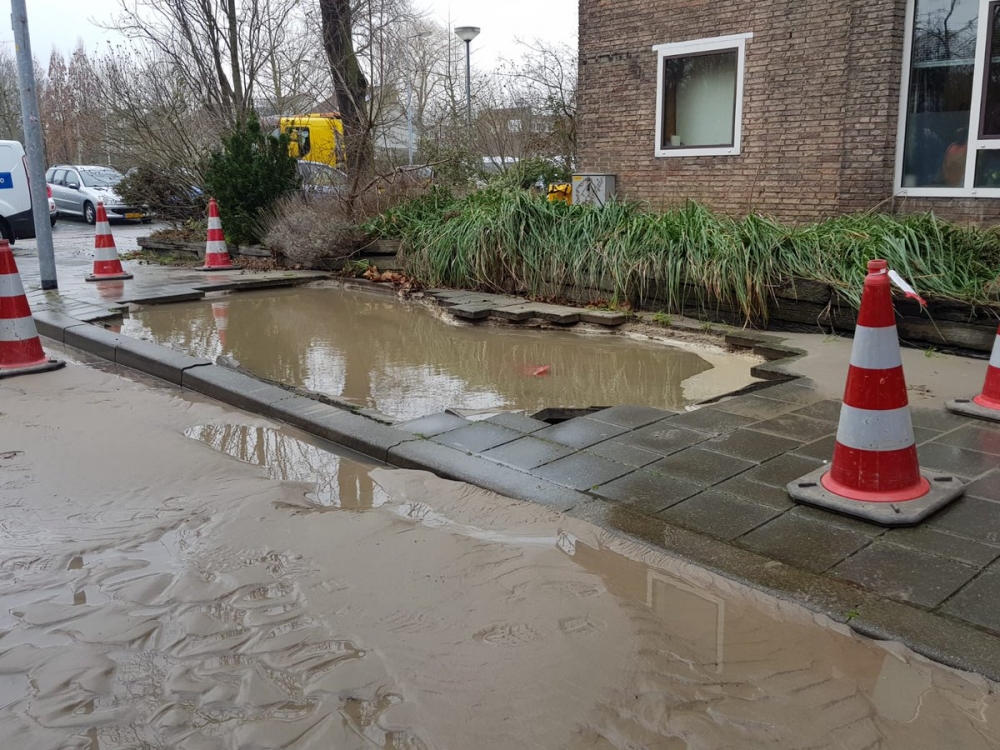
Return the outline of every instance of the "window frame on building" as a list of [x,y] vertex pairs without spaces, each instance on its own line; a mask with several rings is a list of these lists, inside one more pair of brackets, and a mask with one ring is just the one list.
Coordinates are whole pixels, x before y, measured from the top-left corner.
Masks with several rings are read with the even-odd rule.
[[984,105],[986,97],[986,82],[985,73],[990,52],[992,21],[991,11],[995,8],[1000,14],[1000,0],[979,0],[974,58],[970,112],[967,126],[966,159],[962,186],[947,186],[907,187],[903,185],[908,111],[912,69],[912,62],[917,0],[907,0],[904,33],[904,43],[899,105],[893,190],[897,197],[1000,198],[1000,187],[976,187],[976,171],[979,155],[985,152],[1000,151],[1000,135],[982,136],[984,124]]
[[[657,80],[655,142],[654,152],[656,157],[667,157],[733,156],[741,154],[746,43],[754,34],[746,33],[655,45],[651,48],[657,53]],[[665,62],[669,59],[695,56],[735,50],[737,57],[736,80],[732,145],[714,146],[681,146],[662,148],[663,140],[665,84],[664,78]]]

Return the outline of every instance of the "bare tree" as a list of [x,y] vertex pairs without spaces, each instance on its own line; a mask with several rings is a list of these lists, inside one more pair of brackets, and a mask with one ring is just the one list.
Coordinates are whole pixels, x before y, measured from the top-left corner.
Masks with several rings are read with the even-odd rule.
[[9,48],[0,46],[0,139],[11,140],[20,140],[22,136],[21,115],[16,62]]

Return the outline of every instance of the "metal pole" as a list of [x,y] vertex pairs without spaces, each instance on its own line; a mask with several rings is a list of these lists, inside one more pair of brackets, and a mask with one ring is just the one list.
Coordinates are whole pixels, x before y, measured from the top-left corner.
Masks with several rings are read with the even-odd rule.
[[11,0],[13,33],[15,41],[23,127],[34,222],[36,234],[41,285],[42,290],[57,289],[58,285],[45,179],[45,162],[40,114],[38,106],[25,0]]
[[471,137],[472,118],[471,95],[471,64],[470,53],[471,39],[465,42],[467,54],[466,53],[467,62],[466,71],[467,105],[467,114],[468,126]]
[[409,166],[413,165],[414,152],[413,135],[412,87],[412,83],[408,80],[407,83],[407,139],[408,161]]

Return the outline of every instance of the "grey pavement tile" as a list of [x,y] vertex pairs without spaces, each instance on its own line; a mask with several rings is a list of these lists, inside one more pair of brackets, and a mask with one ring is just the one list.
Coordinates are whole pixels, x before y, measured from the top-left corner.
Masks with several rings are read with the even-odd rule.
[[921,467],[955,475],[964,478],[973,478],[997,468],[999,458],[991,455],[943,444],[935,441],[918,446],[918,456]]
[[780,384],[761,390],[758,395],[770,398],[804,406],[829,398],[829,394],[824,394],[812,386],[805,384],[800,380]]
[[966,495],[1000,502],[1000,470],[994,470],[966,486]]
[[981,568],[1000,557],[1000,547],[961,537],[925,525],[914,527],[890,529],[884,536],[885,541],[898,545],[941,556]]
[[758,395],[748,395],[717,403],[713,407],[719,410],[760,420],[770,419],[789,412],[800,407],[792,404]]
[[673,424],[713,435],[721,435],[751,424],[758,420],[751,417],[742,416],[712,408],[701,408],[672,417],[668,420]]
[[621,405],[598,411],[588,416],[591,419],[631,430],[641,427],[671,416],[675,413],[651,407],[631,405]]
[[713,488],[661,511],[657,516],[671,523],[704,533],[713,537],[728,541],[742,535],[779,515],[781,511],[744,501]]
[[793,411],[796,415],[835,423],[839,421],[840,414],[842,406],[842,401],[827,399]]
[[803,456],[816,459],[823,461],[828,461],[832,460],[836,441],[836,435],[828,435],[824,437],[806,444],[792,451],[795,455]]
[[429,415],[398,424],[398,428],[414,434],[430,437],[471,425],[467,419],[442,412]]
[[522,434],[505,428],[480,422],[459,429],[444,433],[432,438],[435,442],[472,453],[479,453],[520,438]]
[[912,603],[929,608],[936,607],[974,577],[978,573],[978,568],[904,547],[877,541],[835,567],[831,572],[834,577],[853,582],[864,588],[891,599]]
[[995,632],[1000,632],[1000,566],[994,563],[944,604],[940,611],[986,628]]
[[818,521],[865,534],[872,538],[883,535],[887,528],[861,519],[839,514],[825,509],[804,505],[799,505],[791,512],[796,516]]
[[929,429],[924,427],[920,427],[914,426],[913,429],[915,441],[919,445],[933,440],[937,438],[942,434],[938,431]]
[[525,436],[495,448],[486,451],[481,454],[483,457],[506,465],[525,470],[530,470],[572,454],[574,450],[568,447],[534,438],[529,436]]
[[785,488],[768,485],[753,481],[744,473],[717,485],[713,489],[731,494],[748,501],[784,512],[799,507],[788,494]]
[[757,482],[783,488],[790,482],[803,476],[823,464],[823,461],[793,454],[787,454],[775,458],[747,472],[745,477]]
[[534,419],[523,414],[510,412],[506,412],[494,416],[487,419],[486,422],[527,434],[532,433],[550,426],[548,423]]
[[737,539],[739,545],[790,565],[814,572],[824,572],[871,542],[869,535],[787,513]]
[[660,473],[697,484],[704,487],[716,484],[757,465],[749,461],[726,455],[705,450],[699,446],[686,449],[663,459],[646,468],[651,471]]
[[568,420],[559,424],[548,427],[533,434],[537,438],[551,441],[575,448],[581,449],[614,437],[628,431],[623,428],[582,417]]
[[953,446],[996,456],[1000,456],[1000,425],[994,426],[971,424],[938,437],[934,442]]
[[628,444],[666,456],[706,440],[708,436],[704,433],[686,429],[675,425],[669,420],[663,420],[631,432],[619,438],[619,442]]
[[579,490],[589,490],[632,472],[634,468],[602,458],[582,453],[576,453],[533,470],[532,474],[559,485]]
[[992,544],[1000,544],[1000,503],[996,503],[976,497],[964,496],[927,520],[925,527],[947,531],[960,536]]
[[836,432],[836,425],[832,423],[792,414],[788,414],[753,425],[755,430],[775,434],[780,436],[805,442],[817,440],[822,437]]
[[919,407],[911,407],[911,418],[913,426],[943,432],[949,431],[970,424],[969,418],[950,413],[941,408],[930,409]]
[[751,429],[740,429],[722,436],[711,439],[701,444],[702,448],[758,463],[795,449],[801,444],[797,441],[765,433],[758,432]]
[[662,459],[661,454],[655,453],[621,442],[616,438],[588,447],[584,452],[592,454],[634,467],[643,467]]
[[700,492],[703,488],[698,485],[642,469],[598,487],[593,493],[604,498],[631,506],[640,512],[651,515],[682,501]]

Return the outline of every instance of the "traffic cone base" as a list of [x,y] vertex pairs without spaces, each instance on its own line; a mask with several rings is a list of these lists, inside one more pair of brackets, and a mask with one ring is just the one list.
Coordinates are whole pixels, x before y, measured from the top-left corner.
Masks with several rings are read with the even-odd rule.
[[193,270],[202,271],[237,270],[241,267],[232,263],[224,235],[223,228],[216,200],[212,198],[209,204],[209,211],[205,258],[204,266],[197,267]]
[[998,329],[982,392],[972,399],[957,399],[946,403],[946,410],[961,415],[994,422],[1000,422],[1000,329]]
[[23,375],[50,371],[59,369],[65,366],[65,361],[45,358],[45,360],[38,364],[27,366],[10,368],[0,367],[0,379]]
[[874,260],[868,264],[832,461],[786,486],[793,500],[889,526],[915,525],[964,493],[964,484],[953,476],[920,471],[891,297],[890,272],[885,260]]
[[20,375],[54,370],[64,366],[65,362],[48,358],[44,353],[8,240],[0,240],[0,379]]
[[106,280],[125,280],[134,278],[132,274],[125,272],[118,255],[115,243],[103,202],[98,202],[95,226],[95,259],[92,273],[86,277],[86,281],[91,282]]

